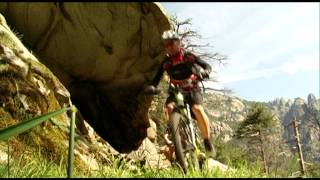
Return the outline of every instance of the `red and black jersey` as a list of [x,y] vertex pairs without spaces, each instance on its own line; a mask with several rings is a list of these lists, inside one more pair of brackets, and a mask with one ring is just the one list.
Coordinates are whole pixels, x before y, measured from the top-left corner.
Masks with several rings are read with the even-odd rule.
[[170,79],[181,80],[187,79],[193,72],[192,69],[193,63],[195,63],[195,56],[187,52],[180,52],[177,56],[171,57],[169,57],[167,56],[162,65],[163,70],[167,72],[170,78]]
[[207,63],[204,61],[199,59],[197,56],[190,52],[181,50],[179,54],[175,56],[166,56],[164,61],[163,61],[159,70],[152,84],[154,85],[157,84],[160,80],[162,76],[164,71],[166,71],[170,77],[170,81],[175,84],[185,84],[186,82],[191,83],[191,81],[193,85],[196,85],[198,79],[197,78],[194,73],[194,67],[193,67],[195,63],[199,65],[203,68],[208,70],[211,71],[211,66]]

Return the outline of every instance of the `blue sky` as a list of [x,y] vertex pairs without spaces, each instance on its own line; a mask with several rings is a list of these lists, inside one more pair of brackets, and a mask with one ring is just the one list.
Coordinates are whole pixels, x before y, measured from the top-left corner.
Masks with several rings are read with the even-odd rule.
[[273,3],[269,2],[265,3],[228,3],[208,2],[204,3],[186,2],[160,2],[168,14],[177,15],[179,19],[192,18],[193,28],[206,38],[206,41],[215,47],[211,50],[229,56],[228,64],[225,66],[211,64],[217,73],[211,75],[218,79],[219,83],[211,84],[207,85],[217,87],[225,87],[233,90],[235,95],[246,100],[269,101],[279,97],[283,97],[287,99],[292,99],[298,97],[306,99],[308,94],[312,93],[319,99],[319,15],[320,3],[304,3],[300,2],[292,3]]

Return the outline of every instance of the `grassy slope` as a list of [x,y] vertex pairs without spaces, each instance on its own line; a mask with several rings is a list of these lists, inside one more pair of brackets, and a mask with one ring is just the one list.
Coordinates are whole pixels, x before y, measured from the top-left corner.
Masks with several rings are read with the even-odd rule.
[[[270,175],[268,176],[262,173],[262,171],[258,168],[251,168],[247,165],[245,163],[236,165],[238,168],[234,171],[223,172],[217,169],[213,169],[211,170],[205,169],[201,171],[192,171],[187,175],[182,174],[179,168],[163,169],[146,169],[142,167],[140,168],[129,168],[124,161],[120,161],[119,159],[115,159],[113,165],[109,166],[104,166],[98,171],[88,171],[84,172],[74,171],[74,177],[93,177],[97,178],[108,177],[124,177],[157,178],[181,177],[192,178],[198,177],[203,178],[207,177],[216,178],[243,178],[266,177],[274,177],[274,175]],[[43,159],[39,155],[34,157],[27,162],[22,163],[21,161],[10,162],[9,177],[13,177],[15,178],[22,177],[26,178],[37,177],[66,177],[66,166],[62,159],[61,159],[60,163],[54,163]],[[8,177],[8,170],[6,161],[0,164],[0,177]],[[314,178],[320,175],[320,173],[317,175],[313,175]]]

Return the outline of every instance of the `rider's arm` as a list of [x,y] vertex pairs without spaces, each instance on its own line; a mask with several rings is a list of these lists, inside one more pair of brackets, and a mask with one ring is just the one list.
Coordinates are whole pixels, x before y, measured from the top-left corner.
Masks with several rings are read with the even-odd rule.
[[165,70],[164,69],[164,64],[167,59],[165,59],[161,64],[157,72],[157,73],[151,83],[151,85],[155,86],[155,88],[160,81],[163,75]]
[[164,71],[162,67],[163,66],[161,66],[158,71],[156,75],[151,84],[151,85],[156,86],[157,86],[157,85],[160,81],[163,75]]
[[199,57],[194,55],[195,57],[195,62],[201,66],[203,68],[208,71],[209,71],[209,74],[212,70],[212,66],[211,68],[210,64],[205,61],[200,59]]

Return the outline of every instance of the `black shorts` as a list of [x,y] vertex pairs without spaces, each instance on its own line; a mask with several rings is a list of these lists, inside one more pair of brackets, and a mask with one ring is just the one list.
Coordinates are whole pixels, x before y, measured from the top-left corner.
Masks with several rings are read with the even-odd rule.
[[[203,100],[203,96],[200,90],[193,90],[195,91],[191,91],[182,93],[186,102],[188,102],[192,107],[195,104],[202,104]],[[167,99],[165,104],[167,105],[168,104],[172,102],[176,102],[176,100],[173,93],[169,93],[169,97]]]

